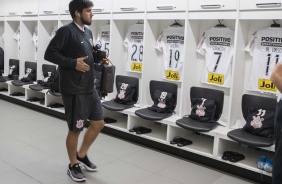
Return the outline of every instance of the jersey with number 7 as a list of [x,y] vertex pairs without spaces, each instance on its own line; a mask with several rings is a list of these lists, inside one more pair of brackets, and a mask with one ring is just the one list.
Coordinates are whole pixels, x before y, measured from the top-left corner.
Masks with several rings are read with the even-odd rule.
[[234,31],[229,28],[225,27],[212,27],[212,28],[204,32],[197,48],[197,52],[205,56],[205,65],[202,76],[202,82],[205,83],[223,87],[230,87],[231,79],[231,62],[233,54],[234,35]]
[[275,94],[277,90],[274,84],[270,81],[270,77],[271,73],[277,62],[281,59],[282,53],[282,28],[271,27],[263,29],[257,31],[252,35],[251,39],[245,49],[247,51],[248,51],[253,58],[251,67],[249,84],[247,89],[253,91],[272,93]]

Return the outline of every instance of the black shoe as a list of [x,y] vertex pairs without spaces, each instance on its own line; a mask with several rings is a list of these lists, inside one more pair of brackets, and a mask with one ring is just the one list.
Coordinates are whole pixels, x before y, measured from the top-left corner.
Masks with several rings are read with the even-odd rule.
[[136,131],[136,134],[142,134],[151,133],[152,131],[150,128],[142,127]]
[[140,130],[140,129],[144,127],[141,126],[134,126],[133,128],[128,131],[131,132],[136,132]]
[[67,174],[72,178],[72,180],[80,182],[82,181],[86,181],[86,178],[81,170],[81,169],[78,163],[75,164],[71,167],[69,163]]
[[183,142],[183,138],[178,136],[176,138],[175,136],[171,142],[170,140],[170,144],[177,144],[181,142],[182,140]]
[[178,147],[181,147],[192,144],[193,142],[190,140],[182,138],[182,140],[178,143],[177,144]]
[[105,119],[104,117],[104,122],[107,123],[113,123],[117,122],[117,120],[107,117]]
[[84,166],[88,171],[97,171],[97,166],[90,161],[86,155],[84,158],[80,158],[77,153],[77,158],[78,162]]

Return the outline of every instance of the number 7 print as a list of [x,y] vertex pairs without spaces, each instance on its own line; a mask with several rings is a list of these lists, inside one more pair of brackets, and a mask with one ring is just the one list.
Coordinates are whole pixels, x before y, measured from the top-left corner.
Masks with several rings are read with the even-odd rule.
[[216,72],[217,68],[218,65],[222,54],[221,52],[214,52],[215,55],[219,55],[216,63],[214,68],[213,72]]

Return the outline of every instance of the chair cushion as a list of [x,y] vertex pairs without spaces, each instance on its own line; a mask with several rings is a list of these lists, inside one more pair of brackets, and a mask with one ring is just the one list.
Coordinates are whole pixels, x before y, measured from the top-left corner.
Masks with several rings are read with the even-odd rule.
[[44,89],[48,89],[50,87],[43,86],[40,84],[36,84],[32,85],[29,85],[29,88],[35,91],[40,91]]
[[151,120],[161,120],[169,117],[174,113],[161,113],[153,111],[148,108],[143,108],[145,109],[140,109],[136,111],[135,112],[136,115],[144,119]]
[[20,86],[29,84],[33,84],[33,82],[31,81],[24,82],[20,80],[15,80],[11,82],[13,83],[12,84],[16,86]]
[[176,121],[176,124],[181,127],[185,129],[186,129],[197,132],[207,132],[212,130],[218,126],[218,123],[216,122],[208,122],[210,123],[201,122],[194,120],[188,117],[184,117]]
[[48,93],[54,96],[58,96],[58,97],[63,95],[59,92],[54,91],[50,90],[48,90]]
[[261,147],[266,147],[270,146],[274,144],[274,138],[270,138],[259,136],[252,134],[249,133],[242,129],[236,129],[229,132],[228,132],[227,136],[233,140],[234,140],[240,143],[252,146]]
[[122,110],[130,108],[134,106],[135,105],[131,105],[121,104],[114,101],[105,101],[107,102],[102,102],[102,106],[106,109],[113,111],[122,111]]

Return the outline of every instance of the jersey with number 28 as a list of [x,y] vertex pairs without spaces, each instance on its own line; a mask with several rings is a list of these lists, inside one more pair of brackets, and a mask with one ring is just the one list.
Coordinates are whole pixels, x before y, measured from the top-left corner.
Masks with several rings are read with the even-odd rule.
[[233,54],[234,31],[229,28],[225,27],[212,27],[212,28],[203,33],[203,34],[197,49],[197,52],[205,56],[206,63],[202,75],[202,82],[205,83],[219,86],[224,87],[230,87],[231,81],[231,62]]
[[169,80],[180,81],[180,79],[182,71],[182,66],[184,59],[184,27],[175,27],[171,26],[164,29],[158,39],[156,45],[156,49],[157,49],[163,52],[164,70],[162,76],[162,78]]
[[124,41],[124,45],[128,48],[127,69],[129,71],[133,71],[138,72],[142,71],[143,51],[143,33],[144,28],[143,24],[134,24],[129,27],[126,37]]
[[247,89],[253,91],[272,93],[275,94],[277,91],[277,89],[273,83],[271,82],[270,77],[272,71],[279,59],[282,59],[282,28],[271,27],[262,29],[255,32],[252,36],[245,50],[248,51],[253,58],[251,67],[249,84]]

